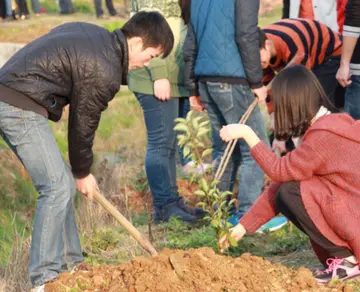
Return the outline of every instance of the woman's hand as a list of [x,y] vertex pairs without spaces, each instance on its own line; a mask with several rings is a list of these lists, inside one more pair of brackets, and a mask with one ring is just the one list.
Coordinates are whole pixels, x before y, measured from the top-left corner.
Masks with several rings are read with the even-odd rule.
[[228,124],[230,125],[223,126],[221,130],[220,131],[220,137],[226,142],[236,139],[244,138],[244,136],[252,129],[247,126],[248,125],[240,124]]
[[275,152],[277,148],[280,154],[283,154],[287,152],[286,146],[286,142],[284,141],[280,141],[275,138],[273,141],[272,146],[272,150]]
[[249,126],[242,124],[228,124],[230,125],[223,126],[221,130],[220,131],[220,137],[226,142],[228,142],[232,140],[237,139],[243,138],[249,146],[251,148],[253,147],[260,142],[259,138],[256,134]]
[[[239,223],[234,227],[230,229],[230,235],[234,240],[238,241],[242,239],[242,238],[246,233],[246,231],[244,227]],[[224,235],[219,241],[219,245],[221,249],[221,253],[230,246],[230,242],[228,240],[226,235]]]

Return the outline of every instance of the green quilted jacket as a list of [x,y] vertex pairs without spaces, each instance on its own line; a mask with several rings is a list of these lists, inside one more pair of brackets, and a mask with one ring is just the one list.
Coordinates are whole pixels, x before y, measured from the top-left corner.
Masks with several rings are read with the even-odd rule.
[[159,79],[166,78],[171,82],[171,97],[188,97],[189,94],[184,85],[184,62],[182,48],[186,35],[187,29],[181,17],[181,11],[177,0],[132,0],[132,9],[133,13],[141,11],[157,11],[163,15],[167,20],[174,34],[174,47],[171,53],[166,59],[156,58],[151,61],[149,67],[129,71],[128,84],[130,90],[135,92],[154,95],[154,81]]

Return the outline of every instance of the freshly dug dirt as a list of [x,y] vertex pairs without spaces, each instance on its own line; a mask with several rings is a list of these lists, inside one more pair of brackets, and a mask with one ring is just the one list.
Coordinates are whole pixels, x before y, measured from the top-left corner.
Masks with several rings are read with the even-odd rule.
[[158,256],[152,259],[141,257],[119,266],[100,266],[92,267],[83,265],[75,272],[61,274],[58,281],[46,285],[45,292],[80,291],[97,291],[116,292],[120,291],[139,292],[151,291],[162,292],[200,292],[204,291],[219,292],[241,291],[261,292],[265,291],[269,292],[332,291],[341,291],[348,292],[353,291],[348,287],[341,287],[333,288],[319,287],[314,279],[310,270],[303,268],[293,270],[278,264],[274,265],[262,258],[244,254],[238,258],[234,258],[218,255],[208,248],[200,248],[187,251],[166,249]]

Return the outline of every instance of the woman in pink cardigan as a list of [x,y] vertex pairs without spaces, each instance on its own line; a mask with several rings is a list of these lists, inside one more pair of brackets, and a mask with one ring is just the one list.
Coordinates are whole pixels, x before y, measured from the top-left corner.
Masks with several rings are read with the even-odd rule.
[[[281,158],[277,157],[256,135],[251,128],[245,125],[233,124],[223,127],[220,133],[223,140],[228,141],[242,137],[251,149],[251,154],[263,170],[274,182],[265,190],[249,211],[240,219],[239,224],[232,229],[232,237],[238,241],[248,232],[253,233],[262,225],[281,212],[309,237],[315,252],[326,268],[322,271],[317,271],[315,276],[319,283],[326,283],[337,276],[343,280],[360,276],[359,262],[360,254],[360,121],[356,121],[346,114],[332,114],[328,110],[332,108],[320,84],[312,72],[303,66],[299,65],[281,71],[274,81],[272,88],[272,99],[275,111],[275,135],[280,141],[292,137],[301,137],[301,143],[296,149]],[[220,242],[224,248],[230,246],[225,237]]]

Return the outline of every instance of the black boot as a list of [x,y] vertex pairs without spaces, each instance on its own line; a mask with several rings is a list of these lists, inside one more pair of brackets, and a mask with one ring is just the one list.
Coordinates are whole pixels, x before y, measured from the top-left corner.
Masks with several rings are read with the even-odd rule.
[[154,224],[158,224],[162,222],[167,222],[172,217],[176,217],[181,220],[185,222],[195,222],[197,219],[194,215],[187,213],[184,209],[179,206],[178,201],[173,202],[165,205],[161,207],[154,207]]
[[194,216],[198,219],[200,219],[206,216],[207,214],[208,213],[201,208],[193,207],[187,204],[186,203],[183,197],[179,197],[178,203],[179,207],[183,209],[186,212]]

